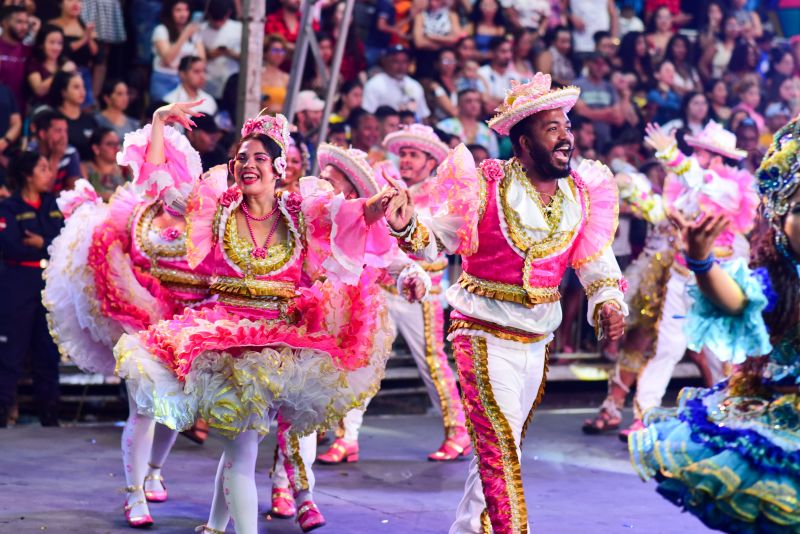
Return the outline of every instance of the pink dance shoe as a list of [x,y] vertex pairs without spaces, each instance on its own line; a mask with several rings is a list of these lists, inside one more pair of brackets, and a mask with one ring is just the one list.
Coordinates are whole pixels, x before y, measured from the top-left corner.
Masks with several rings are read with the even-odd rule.
[[295,517],[297,511],[294,498],[290,490],[286,488],[273,487],[271,501],[272,501],[271,514],[273,517],[285,519]]
[[428,456],[428,460],[437,462],[448,461],[452,461],[458,459],[467,457],[472,451],[472,447],[469,434],[466,429],[462,429],[453,436],[446,439],[442,444],[439,449]]
[[326,525],[326,521],[314,502],[308,499],[307,501],[303,502],[298,510],[297,521],[303,532],[308,532]]
[[349,442],[342,439],[338,438],[326,452],[318,456],[317,459],[321,464],[336,464],[344,462],[349,463],[359,462],[359,449],[358,442]]
[[640,419],[636,419],[629,427],[619,432],[618,437],[622,442],[627,443],[629,438],[630,434],[636,431],[646,428]]
[[[132,516],[131,511],[133,508],[141,504],[146,504],[146,500],[138,500],[131,503],[126,503],[123,508],[126,520],[129,526],[133,528],[147,528],[152,526],[154,522],[150,514],[146,514],[138,516]],[[125,488],[126,493],[133,493],[144,489],[142,486],[130,486]]]
[[159,475],[149,475],[145,477],[145,484],[149,481],[158,481],[163,488],[160,490],[153,490],[149,491],[145,489],[145,497],[148,502],[157,503],[161,503],[166,501],[168,497],[166,486],[165,486],[163,477]]

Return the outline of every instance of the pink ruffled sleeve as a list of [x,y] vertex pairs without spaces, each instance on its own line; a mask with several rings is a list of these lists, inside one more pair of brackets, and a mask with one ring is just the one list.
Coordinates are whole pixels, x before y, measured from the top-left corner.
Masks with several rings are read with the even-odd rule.
[[214,224],[219,206],[226,204],[230,205],[240,201],[241,193],[235,185],[227,189],[227,169],[223,164],[214,167],[204,174],[195,183],[186,203],[186,210],[185,214],[187,233],[186,243],[187,251],[187,262],[192,269],[200,265],[213,249],[215,243]]
[[459,144],[438,167],[430,192],[432,206],[441,206],[435,213],[431,213],[429,218],[423,215],[422,220],[436,236],[445,249],[451,253],[468,256],[476,252],[478,248],[478,224],[485,208],[486,180],[495,180],[502,177],[502,167],[497,160],[487,160],[480,166],[480,174],[469,151],[464,144]]
[[572,253],[572,267],[576,269],[599,257],[611,244],[614,240],[618,224],[619,196],[616,182],[610,170],[602,163],[592,160],[583,160],[577,170],[573,172],[573,178],[578,186],[583,189],[588,199],[587,204],[588,216],[581,235]]
[[151,124],[140,129],[125,135],[123,148],[117,155],[117,164],[131,167],[132,175],[132,183],[138,195],[151,199],[161,199],[168,205],[185,202],[186,198],[192,189],[194,182],[202,173],[201,161],[198,153],[191,145],[186,137],[170,126],[164,126],[164,144],[165,164],[155,165],[145,162],[151,134]]
[[85,179],[78,179],[73,190],[66,190],[61,192],[56,200],[58,207],[65,219],[69,219],[74,212],[80,207],[85,204],[97,204],[102,202],[92,185]]
[[367,199],[345,200],[341,195],[334,195],[328,183],[313,177],[301,178],[300,192],[302,199],[301,210],[305,219],[308,254],[306,260],[307,268],[311,277],[315,279],[324,275],[350,285],[356,285],[365,265],[369,265],[378,268],[388,265],[388,255],[395,243],[389,235],[385,222],[379,221],[371,225],[367,225],[364,216],[364,207]]

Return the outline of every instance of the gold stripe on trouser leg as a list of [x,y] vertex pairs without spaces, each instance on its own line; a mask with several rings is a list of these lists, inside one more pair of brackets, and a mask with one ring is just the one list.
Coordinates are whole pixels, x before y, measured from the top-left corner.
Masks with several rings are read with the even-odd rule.
[[492,529],[491,522],[488,512],[488,510],[484,508],[483,512],[482,512],[480,517],[481,527],[481,534],[491,534],[493,533]]
[[[517,448],[510,425],[496,401],[490,379],[488,364],[488,350],[486,337],[472,336],[471,341],[473,356],[474,373],[480,404],[482,409],[491,426],[500,454],[499,458],[504,481],[504,488],[510,513],[511,531],[515,534],[528,534],[527,517],[527,509],[521,475],[521,468]],[[480,457],[482,447],[477,446],[480,461],[489,460]],[[490,436],[479,436],[482,441]],[[484,480],[484,492],[488,488]]]
[[[443,330],[441,336],[437,336],[436,328],[437,312],[442,312],[436,304],[427,300],[422,302],[425,348],[425,357],[431,377],[440,400],[440,404],[446,436],[449,437],[454,430],[464,426],[463,417],[458,418],[458,412],[464,413],[455,386],[455,380],[450,369],[446,371],[442,369],[442,363],[439,352],[443,350]],[[449,370],[453,384],[448,385],[445,373]],[[446,356],[444,358],[446,366]]]
[[295,494],[301,491],[307,491],[309,487],[305,464],[300,453],[300,449],[299,438],[295,433],[289,432],[287,442],[289,453],[287,456],[293,465],[293,469],[287,469],[287,473],[291,474],[290,478],[293,488]]
[[521,433],[521,444],[524,440],[528,428],[533,418],[534,413],[536,409],[541,402],[544,394],[547,380],[547,376],[549,369],[549,361],[552,342],[545,345],[544,366],[542,380],[538,389],[536,397],[532,405],[528,415],[523,425]]

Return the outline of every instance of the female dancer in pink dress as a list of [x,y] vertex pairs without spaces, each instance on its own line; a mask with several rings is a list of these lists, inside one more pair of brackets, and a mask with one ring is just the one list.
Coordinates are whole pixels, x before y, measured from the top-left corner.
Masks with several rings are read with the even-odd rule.
[[[44,295],[53,334],[63,354],[67,355],[84,371],[111,375],[114,371],[113,347],[124,332],[136,332],[201,302],[208,296],[208,277],[203,269],[191,269],[186,261],[186,225],[183,216],[163,202],[144,181],[147,165],[145,150],[152,131],[150,125],[126,136],[119,162],[131,166],[134,175],[133,184],[117,190],[108,204],[102,203],[88,182],[79,181],[74,191],[64,192],[58,200],[68,217],[64,232],[54,241],[52,261],[46,272],[47,282]],[[146,502],[165,502],[168,496],[160,470],[177,436],[175,431],[136,411],[134,399],[129,394],[129,415],[121,438],[127,497],[124,512],[131,527],[150,526],[153,522]],[[174,165],[200,173],[200,161],[183,135],[170,127],[162,132],[167,137]],[[168,190],[170,194],[188,196],[192,183],[186,182]],[[213,177],[225,181],[227,173],[224,169]]]
[[[302,193],[276,193],[275,187],[285,170],[289,127],[284,117],[259,117],[246,121],[235,157],[228,165],[236,184],[225,190],[211,180],[198,180],[186,205],[188,265],[195,267],[206,260],[211,272],[212,302],[155,324],[137,335],[123,335],[115,349],[118,374],[127,380],[139,411],[176,430],[188,428],[199,415],[227,438],[217,473],[214,499],[205,532],[222,532],[232,516],[240,534],[257,531],[257,504],[255,466],[258,445],[278,411],[291,422],[293,430],[301,435],[330,425],[377,390],[386,360],[371,354],[375,336],[380,329],[376,284],[359,284],[364,266],[385,267],[384,255],[393,248],[382,218],[381,195],[368,199],[346,200],[318,187],[307,187]],[[154,134],[146,151],[153,165],[148,179],[155,189],[161,189],[159,176],[172,162],[164,154],[164,139]],[[194,103],[169,105],[164,117],[154,119],[154,133],[159,120],[173,120],[191,129]],[[172,176],[174,184],[194,180],[190,175]],[[313,504],[301,503],[301,508],[313,509]]]

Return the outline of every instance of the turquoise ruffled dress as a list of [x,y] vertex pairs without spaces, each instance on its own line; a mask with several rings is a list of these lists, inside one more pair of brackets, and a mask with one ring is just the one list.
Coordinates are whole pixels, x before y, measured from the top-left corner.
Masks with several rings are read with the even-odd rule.
[[[695,302],[687,320],[687,334],[691,349],[707,346],[721,358],[739,364],[750,358],[767,355],[766,364],[750,366],[758,372],[758,376],[742,376],[724,381],[711,388],[685,388],[680,394],[677,408],[652,410],[645,415],[646,428],[630,435],[629,446],[633,466],[643,479],[654,478],[658,481],[657,491],[672,502],[696,515],[709,527],[728,532],[753,534],[800,533],[800,393],[800,325],[773,337],[773,348],[762,314],[771,309],[777,299],[765,269],[751,271],[743,260],[735,260],[722,266],[741,287],[749,302],[741,315],[733,316],[723,314],[696,289]],[[757,387],[742,387],[742,379]]]

